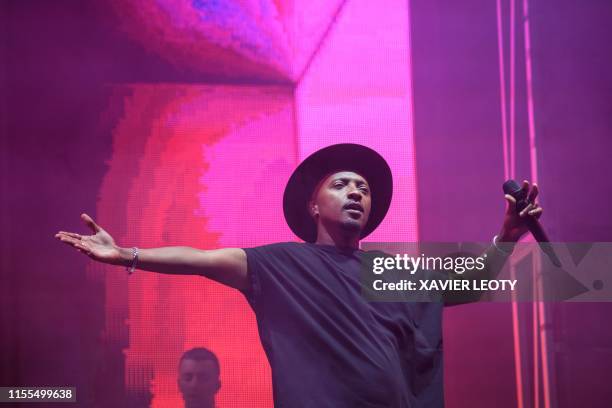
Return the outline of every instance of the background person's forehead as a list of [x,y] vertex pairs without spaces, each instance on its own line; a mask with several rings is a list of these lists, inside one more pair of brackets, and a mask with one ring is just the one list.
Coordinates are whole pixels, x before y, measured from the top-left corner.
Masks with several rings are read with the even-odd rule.
[[217,372],[217,368],[215,362],[211,360],[201,360],[185,359],[181,362],[180,369],[180,373],[205,373],[215,375]]

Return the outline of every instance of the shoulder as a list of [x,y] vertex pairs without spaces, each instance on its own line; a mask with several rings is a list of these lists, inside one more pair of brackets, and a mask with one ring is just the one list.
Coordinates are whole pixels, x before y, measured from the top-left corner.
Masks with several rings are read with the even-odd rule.
[[248,248],[243,248],[248,258],[273,257],[275,258],[289,256],[296,254],[302,253],[307,250],[308,244],[296,242],[281,242],[269,244]]
[[274,243],[248,248],[242,248],[246,251],[264,251],[277,252],[288,251],[303,250],[308,244],[297,242],[277,242],[279,243]]

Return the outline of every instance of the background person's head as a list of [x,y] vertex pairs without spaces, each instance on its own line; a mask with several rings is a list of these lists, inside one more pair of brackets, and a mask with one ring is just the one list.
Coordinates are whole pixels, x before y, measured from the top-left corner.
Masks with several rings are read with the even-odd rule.
[[194,348],[183,353],[179,362],[177,384],[185,402],[185,406],[189,408],[202,407],[214,407],[214,398],[221,385],[220,378],[220,367],[218,359],[214,353],[205,348]]

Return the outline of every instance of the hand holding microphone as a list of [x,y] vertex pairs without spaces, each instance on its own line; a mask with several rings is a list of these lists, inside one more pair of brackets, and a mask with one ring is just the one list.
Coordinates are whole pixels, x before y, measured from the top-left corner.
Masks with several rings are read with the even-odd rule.
[[542,209],[535,201],[539,191],[537,185],[533,184],[531,190],[529,182],[525,180],[521,187],[515,180],[507,180],[503,185],[503,189],[508,205],[506,215],[500,236],[502,240],[517,241],[525,232],[530,231],[542,249],[547,255],[555,266],[560,267],[561,264],[551,245],[547,235],[538,220],[542,213]]

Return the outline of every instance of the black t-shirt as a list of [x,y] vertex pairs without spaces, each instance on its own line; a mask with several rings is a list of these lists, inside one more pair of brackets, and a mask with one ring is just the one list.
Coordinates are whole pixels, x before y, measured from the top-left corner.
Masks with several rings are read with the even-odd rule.
[[280,243],[246,249],[250,287],[244,293],[256,315],[260,337],[272,370],[274,403],[276,407],[403,407],[443,407],[442,344],[442,303],[369,302],[361,295],[360,271],[362,250],[341,251],[333,246],[304,243]]

